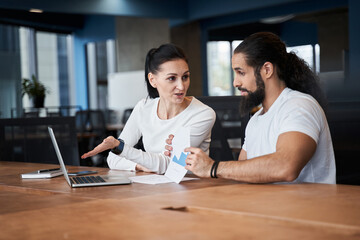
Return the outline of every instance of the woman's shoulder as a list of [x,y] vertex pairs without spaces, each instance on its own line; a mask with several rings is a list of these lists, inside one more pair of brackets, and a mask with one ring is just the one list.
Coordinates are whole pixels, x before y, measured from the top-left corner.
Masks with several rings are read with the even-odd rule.
[[139,114],[142,116],[147,113],[151,114],[152,110],[154,106],[157,102],[158,98],[152,99],[148,97],[146,98],[144,98],[138,101],[136,105],[134,107],[132,113],[136,115]]
[[135,107],[136,108],[146,108],[151,107],[156,104],[157,104],[158,100],[158,98],[153,98],[147,97],[145,98],[144,98],[138,101],[138,102]]
[[215,111],[210,107],[194,97],[192,97],[191,108],[192,111],[198,113],[206,114],[207,115],[211,115],[215,117]]

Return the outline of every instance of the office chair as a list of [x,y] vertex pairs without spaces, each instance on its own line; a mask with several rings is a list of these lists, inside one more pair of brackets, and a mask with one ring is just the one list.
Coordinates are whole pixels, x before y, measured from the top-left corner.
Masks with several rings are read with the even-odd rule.
[[239,96],[201,96],[196,98],[201,101],[205,104],[211,107],[216,113],[216,120],[212,132],[212,142],[210,145],[210,156],[216,160],[233,160],[237,159],[236,153],[233,153],[229,146],[227,139],[240,139],[241,143],[243,143],[245,134],[245,130],[247,123],[249,119],[249,115],[241,117],[239,113],[239,105],[242,98]]
[[74,117],[53,117],[51,118],[24,118],[0,119],[0,161],[15,161],[41,163],[59,164],[47,129],[48,125],[53,128],[66,165],[79,165],[79,160],[77,140]]
[[217,116],[211,133],[211,141],[209,149],[209,156],[213,159],[217,161],[221,161],[234,160],[233,154],[226,137],[224,133],[224,130],[222,126],[221,121]]
[[[76,126],[79,136],[79,146],[81,153],[80,155],[91,150],[103,141],[103,139],[107,137],[106,132],[106,126],[104,114],[101,110],[81,110],[76,112],[75,116]],[[109,151],[107,151],[95,156],[91,157],[91,162],[85,159],[82,163],[82,165],[103,166],[106,164],[105,157]]]

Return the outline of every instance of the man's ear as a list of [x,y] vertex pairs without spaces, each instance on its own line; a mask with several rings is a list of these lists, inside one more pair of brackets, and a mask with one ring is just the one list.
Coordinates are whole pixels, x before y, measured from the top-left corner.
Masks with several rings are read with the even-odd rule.
[[261,70],[261,74],[263,78],[264,79],[268,79],[272,77],[274,73],[275,69],[273,64],[270,62],[265,62]]
[[148,78],[150,83],[152,87],[156,88],[156,84],[154,75],[152,73],[148,73]]

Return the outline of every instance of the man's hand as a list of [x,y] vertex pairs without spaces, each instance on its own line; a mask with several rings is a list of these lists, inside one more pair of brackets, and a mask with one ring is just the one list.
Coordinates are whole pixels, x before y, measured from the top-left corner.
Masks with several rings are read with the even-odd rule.
[[166,152],[165,150],[164,154],[169,157],[171,156],[171,152],[173,149],[171,145],[172,144],[172,140],[174,137],[174,135],[170,134],[168,138],[167,140],[166,138],[166,143],[167,145],[165,146]]
[[88,157],[94,156],[95,155],[106,150],[114,148],[118,146],[119,145],[119,141],[113,137],[112,136],[108,136],[110,137],[105,138],[102,143],[97,146],[92,150],[82,155],[81,158],[84,159]]
[[199,177],[210,177],[210,174],[211,168],[214,162],[204,151],[199,148],[189,147],[184,150],[186,152],[190,152],[190,153],[187,157],[186,161],[185,161],[187,165],[184,167],[188,170],[189,170]]

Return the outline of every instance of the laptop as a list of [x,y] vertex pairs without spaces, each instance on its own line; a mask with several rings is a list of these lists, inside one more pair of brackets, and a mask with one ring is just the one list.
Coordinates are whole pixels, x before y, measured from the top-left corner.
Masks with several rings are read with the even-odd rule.
[[109,176],[105,175],[87,176],[69,177],[61,154],[58,145],[52,128],[48,126],[48,129],[58,160],[60,164],[61,169],[66,180],[70,186],[74,188],[79,187],[90,187],[97,186],[114,185],[131,184],[131,180],[129,178],[122,176]]

